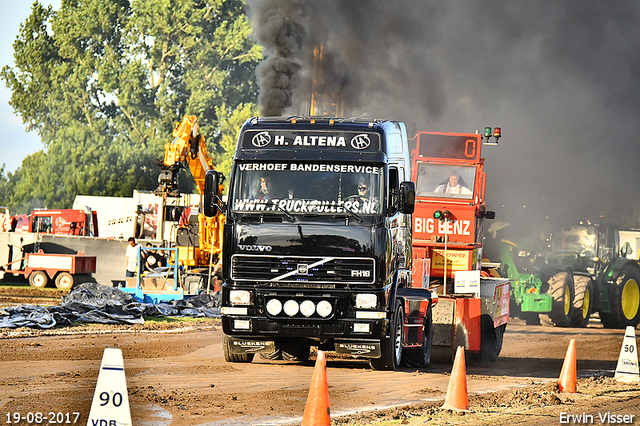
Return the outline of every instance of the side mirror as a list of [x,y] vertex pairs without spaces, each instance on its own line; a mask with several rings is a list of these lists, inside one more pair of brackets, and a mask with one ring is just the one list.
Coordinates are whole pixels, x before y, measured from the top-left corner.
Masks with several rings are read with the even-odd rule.
[[415,209],[415,183],[411,181],[405,181],[400,183],[399,209],[400,213],[407,214],[412,214]]
[[628,255],[633,254],[633,250],[631,247],[629,242],[625,242],[621,250],[621,255],[622,257],[626,257]]
[[476,217],[481,218],[489,219],[491,220],[495,219],[495,212],[493,211],[484,210],[484,206],[482,206],[478,209],[476,209]]
[[223,178],[220,172],[213,170],[206,171],[203,199],[203,212],[205,216],[212,217],[216,215],[218,210],[220,210],[219,201],[219,186]]
[[481,213],[481,217],[492,220],[495,219],[495,211],[482,211]]

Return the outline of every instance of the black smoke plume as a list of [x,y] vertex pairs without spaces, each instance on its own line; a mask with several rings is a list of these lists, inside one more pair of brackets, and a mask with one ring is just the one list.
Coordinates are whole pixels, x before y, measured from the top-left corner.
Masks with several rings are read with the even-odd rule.
[[[301,114],[311,98],[313,72],[321,71],[321,89],[344,99],[344,114],[401,120],[421,130],[471,133],[489,126],[501,126],[504,134],[498,147],[485,147],[488,207],[497,211],[497,218],[527,228],[546,221],[565,223],[586,220],[612,222],[624,227],[640,226],[640,159],[638,143],[640,124],[640,3],[634,0],[610,2],[591,0],[458,1],[435,2],[422,0],[335,0],[305,1],[248,0],[248,8],[259,42],[265,47],[267,57],[258,70],[261,85],[260,110],[263,115]],[[313,70],[313,49],[323,47],[322,68]]]

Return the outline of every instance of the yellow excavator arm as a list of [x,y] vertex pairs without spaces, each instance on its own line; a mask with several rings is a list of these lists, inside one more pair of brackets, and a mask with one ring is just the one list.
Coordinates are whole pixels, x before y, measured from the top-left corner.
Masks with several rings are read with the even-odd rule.
[[[179,170],[187,165],[190,170],[202,199],[205,189],[205,178],[207,171],[214,170],[213,162],[207,151],[204,137],[199,133],[198,117],[186,115],[181,123],[177,123],[172,133],[173,141],[164,145],[165,154],[162,161],[158,159],[158,166],[162,169],[159,178],[159,186],[155,193],[166,197],[179,196],[177,176]],[[178,258],[185,266],[198,267],[207,267],[220,256],[222,248],[222,229],[225,219],[224,215],[220,212],[213,217],[207,217],[199,211],[198,218],[199,247],[178,247]],[[221,184],[218,192],[221,194],[224,188]]]
[[163,162],[164,167],[177,169],[186,162],[190,170],[200,194],[204,193],[204,183],[205,175],[207,170],[214,170],[213,162],[207,151],[206,146],[205,139],[199,132],[198,117],[186,115],[181,123],[177,123],[172,133],[174,140],[170,143],[165,144],[165,154]]

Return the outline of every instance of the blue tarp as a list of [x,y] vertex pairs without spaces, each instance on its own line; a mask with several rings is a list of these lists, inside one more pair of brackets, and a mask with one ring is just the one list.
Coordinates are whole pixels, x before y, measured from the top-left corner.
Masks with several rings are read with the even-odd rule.
[[75,322],[110,324],[144,324],[144,317],[153,316],[172,316],[205,317],[214,318],[220,316],[219,300],[216,296],[203,294],[185,299],[155,304],[139,303],[129,294],[115,288],[94,283],[85,283],[74,288],[68,295],[63,297],[60,305],[45,307],[27,305],[11,307],[0,309],[0,328],[11,328],[26,327],[46,329],[58,326],[65,326]]

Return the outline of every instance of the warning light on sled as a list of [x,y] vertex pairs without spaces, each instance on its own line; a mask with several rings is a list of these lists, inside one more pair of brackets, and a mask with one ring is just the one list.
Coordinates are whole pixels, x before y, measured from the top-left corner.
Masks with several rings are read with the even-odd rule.
[[492,129],[491,127],[485,127],[483,138],[483,143],[486,145],[497,145],[499,140],[502,136],[501,127],[496,127]]

